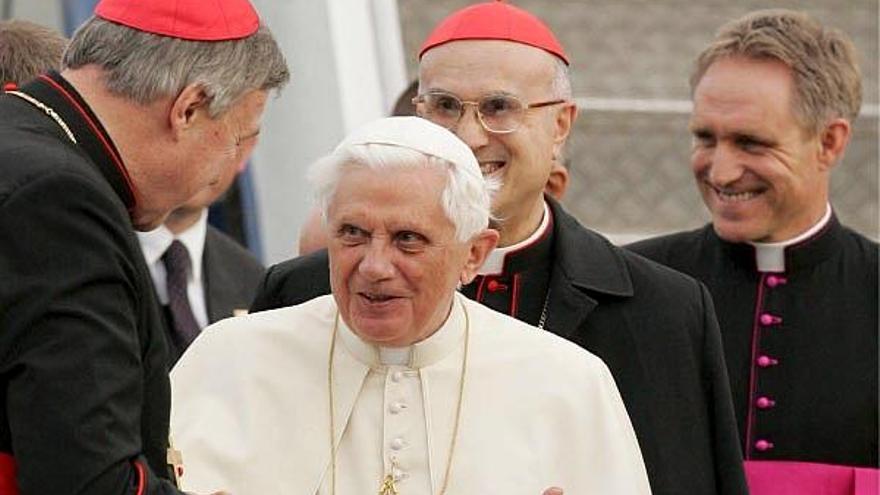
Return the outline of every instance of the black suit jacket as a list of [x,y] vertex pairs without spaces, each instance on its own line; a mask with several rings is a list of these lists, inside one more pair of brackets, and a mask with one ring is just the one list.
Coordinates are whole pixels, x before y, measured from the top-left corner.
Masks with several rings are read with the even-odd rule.
[[240,245],[230,237],[209,224],[207,231],[203,256],[203,275],[209,324],[234,315],[233,311],[241,309],[247,310],[265,273],[265,269],[252,253]]
[[[631,418],[644,457],[652,489],[656,495],[689,494],[747,494],[719,331],[708,291],[694,279],[611,245],[606,239],[580,225],[557,204],[548,199],[554,216],[553,267],[545,328],[576,343],[602,358],[611,370]],[[330,291],[326,250],[271,267],[252,306],[252,312],[300,303]]]
[[[208,225],[202,259],[202,273],[206,307],[209,325],[232,315],[237,310],[247,310],[265,273],[264,267],[251,253],[230,237],[215,227]],[[169,348],[171,368],[177,363],[184,351],[173,336],[171,318],[166,305],[164,315],[165,333]]]

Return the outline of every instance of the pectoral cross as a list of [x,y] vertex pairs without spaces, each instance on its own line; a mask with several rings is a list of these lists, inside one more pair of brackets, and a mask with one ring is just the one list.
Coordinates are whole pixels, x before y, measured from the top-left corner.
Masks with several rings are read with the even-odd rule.
[[173,482],[176,487],[180,488],[180,478],[183,474],[183,461],[182,454],[178,451],[174,449],[169,440],[169,447],[166,452],[166,462],[171,472]]
[[399,495],[395,484],[395,480],[392,474],[387,474],[378,492],[378,495]]

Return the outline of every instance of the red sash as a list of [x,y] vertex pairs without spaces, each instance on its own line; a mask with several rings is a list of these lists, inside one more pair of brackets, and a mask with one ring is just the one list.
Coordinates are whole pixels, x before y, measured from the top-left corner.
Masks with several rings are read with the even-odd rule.
[[14,457],[7,453],[0,453],[0,494],[5,495],[18,495],[19,493],[16,477],[16,465]]
[[[0,453],[0,495],[19,495],[19,491],[16,478],[16,465],[15,458],[11,455],[7,453]],[[138,479],[138,484],[137,495],[142,495],[145,491],[147,479],[145,470],[142,464],[138,461],[133,461]]]

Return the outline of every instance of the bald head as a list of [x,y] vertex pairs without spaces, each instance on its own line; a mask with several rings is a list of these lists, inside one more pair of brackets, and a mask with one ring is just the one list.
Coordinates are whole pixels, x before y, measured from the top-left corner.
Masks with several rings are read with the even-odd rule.
[[[517,99],[523,111],[516,118],[516,128],[510,132],[495,132],[486,127],[486,122],[475,110],[474,105],[465,105],[458,122],[444,123],[474,151],[484,175],[501,183],[501,188],[493,198],[493,214],[498,219],[501,232],[500,246],[510,245],[528,237],[540,223],[544,210],[544,191],[556,163],[562,159],[562,150],[577,113],[568,81],[567,67],[561,59],[541,48],[518,42],[498,40],[457,40],[433,47],[425,52],[420,63],[420,95],[431,92],[451,95],[463,102],[477,102],[500,95]],[[423,104],[420,113],[431,120]]]
[[[482,81],[491,79],[496,88],[514,94],[517,90],[522,91],[528,87],[548,91],[542,94],[570,98],[571,92],[567,65],[560,59],[541,49],[515,42],[496,40],[462,40],[447,43],[431,49],[424,54],[419,65],[419,93],[423,93],[432,89],[425,82],[435,83],[438,79],[453,79],[457,77],[478,78]],[[494,71],[501,69],[503,72],[488,72],[489,67]]]
[[322,213],[320,207],[313,207],[310,211],[308,216],[299,233],[298,246],[298,255],[303,256],[327,247],[327,235],[322,217]]

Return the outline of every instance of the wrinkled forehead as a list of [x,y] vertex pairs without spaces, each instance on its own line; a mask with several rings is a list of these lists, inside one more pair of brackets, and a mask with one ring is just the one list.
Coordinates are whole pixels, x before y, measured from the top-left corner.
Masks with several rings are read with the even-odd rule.
[[328,204],[329,210],[339,212],[355,210],[384,215],[413,211],[425,211],[433,206],[440,206],[448,175],[443,169],[426,163],[390,164],[380,167],[372,167],[358,161],[351,160],[344,163],[340,168],[341,173],[334,193]]
[[739,121],[753,121],[756,126],[779,125],[769,117],[790,115],[793,119],[797,119],[794,102],[795,94],[794,82],[790,69],[784,63],[770,59],[755,59],[744,57],[728,57],[717,60],[710,65],[694,89],[691,125],[719,118],[733,119]]
[[434,47],[425,53],[419,65],[419,93],[434,90],[442,90],[452,92],[462,97],[471,98],[493,93],[505,93],[521,96],[544,95],[552,86],[557,67],[556,57],[541,49],[520,43],[500,40],[458,40]]
[[447,175],[436,167],[425,166],[407,167],[394,166],[381,169],[373,169],[357,164],[353,164],[346,169],[330,202],[328,210],[328,223],[332,228],[344,224],[353,224],[365,229],[386,231],[410,230],[425,234],[432,233],[436,235],[444,233],[450,237],[454,235],[454,225],[443,207],[443,193],[447,180]]

